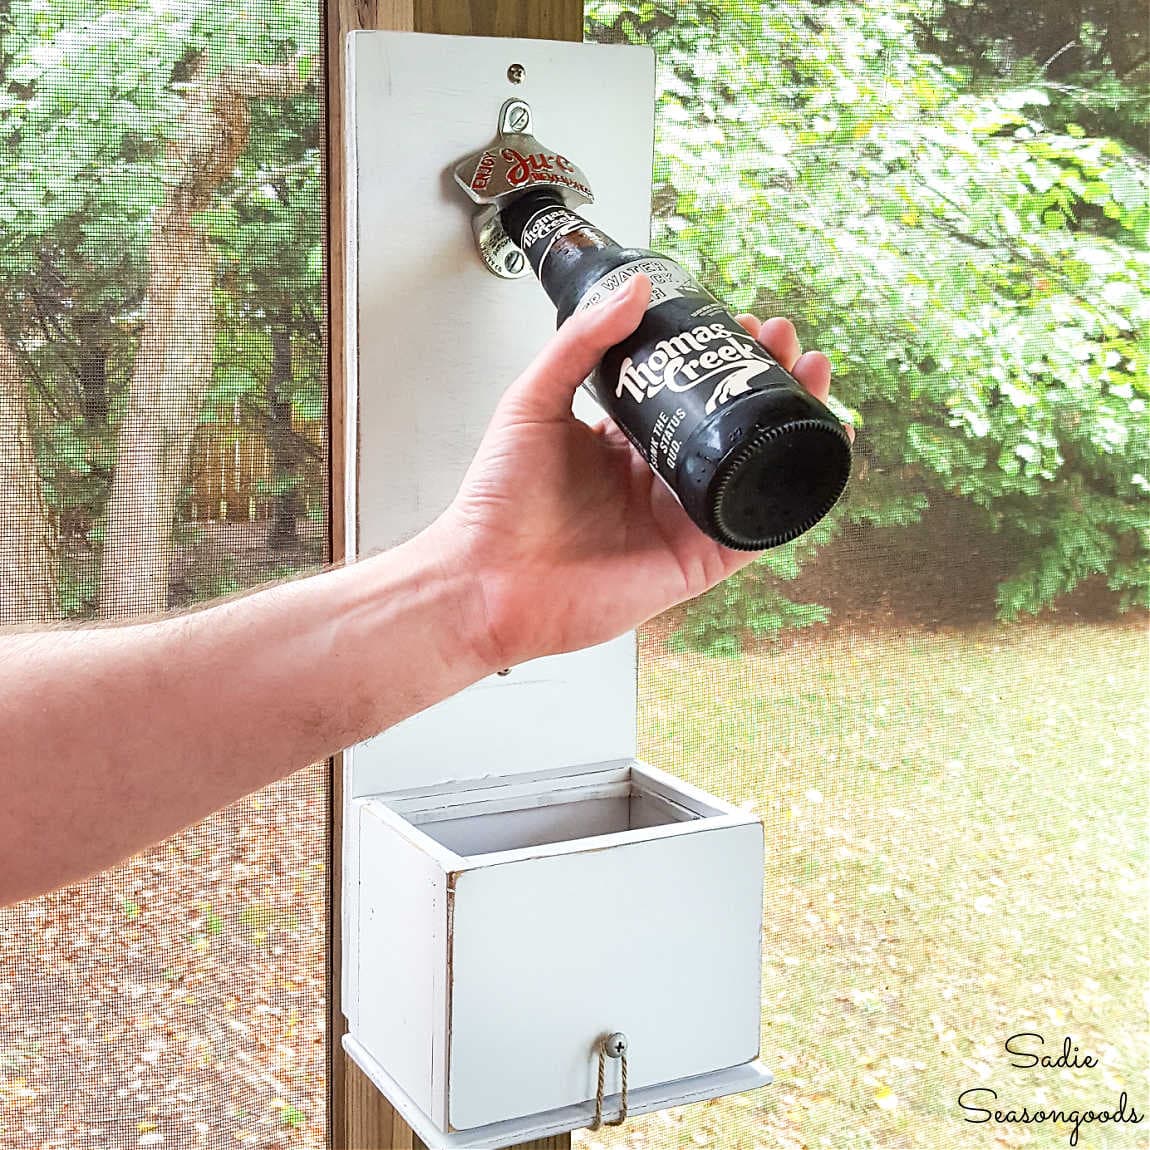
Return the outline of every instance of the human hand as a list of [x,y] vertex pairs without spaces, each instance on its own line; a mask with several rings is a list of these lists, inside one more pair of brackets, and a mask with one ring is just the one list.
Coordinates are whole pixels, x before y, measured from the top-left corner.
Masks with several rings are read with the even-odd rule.
[[[453,504],[433,526],[448,563],[462,566],[473,578],[481,615],[473,642],[492,669],[607,641],[674,605],[702,593],[755,559],[757,554],[728,549],[702,533],[616,425],[606,417],[592,428],[571,414],[573,394],[609,348],[633,332],[644,314],[651,286],[646,277],[638,276],[605,303],[571,317],[503,396]],[[821,352],[802,353],[793,325],[785,319],[758,320],[745,314],[738,321],[812,394],[824,401],[830,390],[830,363]]]

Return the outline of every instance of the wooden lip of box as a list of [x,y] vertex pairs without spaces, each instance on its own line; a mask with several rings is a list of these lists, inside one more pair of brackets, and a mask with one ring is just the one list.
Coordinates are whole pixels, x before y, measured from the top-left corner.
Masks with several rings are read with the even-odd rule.
[[[594,1114],[598,1039],[615,1029],[627,1033],[631,1114],[761,1086],[770,1077],[759,1064],[763,836],[758,819],[637,760],[635,638],[630,634],[586,651],[540,660],[491,677],[348,752],[345,761],[343,999],[350,1030],[344,1046],[430,1148],[486,1150],[586,1125]],[[528,363],[554,325],[554,309],[534,281],[501,282],[484,269],[475,251],[468,205],[449,180],[452,163],[492,139],[499,107],[510,94],[530,101],[539,137],[565,149],[588,173],[599,199],[592,217],[625,242],[644,244],[648,237],[653,119],[653,56],[644,48],[363,31],[348,37],[347,538],[356,555],[391,546],[426,526],[452,499],[504,387]],[[619,1063],[609,1062],[607,1118],[618,1112]],[[581,393],[574,408],[580,418],[596,418],[594,403]],[[506,75],[511,63],[524,65],[525,81],[512,89]]]

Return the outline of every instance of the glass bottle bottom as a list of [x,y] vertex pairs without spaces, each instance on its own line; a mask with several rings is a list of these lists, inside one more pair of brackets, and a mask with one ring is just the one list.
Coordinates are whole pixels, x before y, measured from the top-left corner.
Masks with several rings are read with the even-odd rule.
[[850,472],[850,442],[843,430],[818,419],[801,419],[770,427],[760,427],[722,463],[711,486],[710,510],[714,536],[726,546],[742,550],[764,550],[783,544],[810,529],[831,510],[845,488]]

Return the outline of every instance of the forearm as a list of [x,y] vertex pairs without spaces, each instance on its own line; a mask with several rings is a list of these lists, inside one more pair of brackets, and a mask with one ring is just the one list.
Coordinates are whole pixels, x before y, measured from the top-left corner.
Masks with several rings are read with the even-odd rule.
[[424,535],[379,557],[180,617],[132,626],[0,636],[0,904],[43,891],[107,867],[249,792],[408,717],[490,672],[471,640],[474,609],[465,571],[445,567],[433,540]]

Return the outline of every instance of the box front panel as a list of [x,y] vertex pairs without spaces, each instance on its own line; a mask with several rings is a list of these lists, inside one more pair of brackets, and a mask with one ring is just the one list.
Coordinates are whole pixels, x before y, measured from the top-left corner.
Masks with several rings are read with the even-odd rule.
[[[597,1038],[616,1029],[628,1035],[631,1089],[741,1064],[755,1058],[759,1049],[763,838],[759,824],[706,828],[702,823],[697,830],[629,844],[499,864],[457,875],[453,896],[452,991],[449,1064],[449,1116],[452,1128],[463,1129],[586,1101],[596,1095]],[[618,1062],[608,1062],[607,1093],[618,1092]]]

